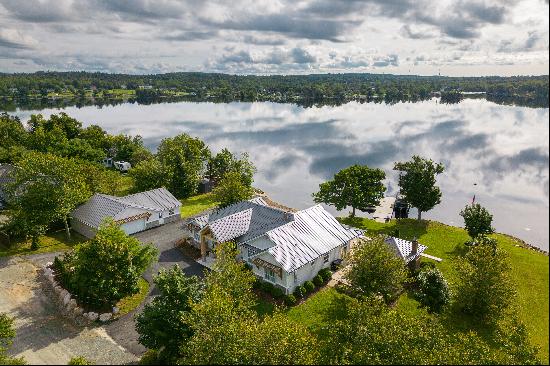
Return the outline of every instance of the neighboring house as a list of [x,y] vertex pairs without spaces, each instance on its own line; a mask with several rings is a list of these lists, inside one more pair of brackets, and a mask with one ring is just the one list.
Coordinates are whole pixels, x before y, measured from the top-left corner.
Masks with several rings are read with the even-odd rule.
[[112,218],[127,234],[131,234],[168,223],[177,220],[180,216],[180,210],[181,204],[169,191],[164,188],[160,188],[152,190],[122,197],[118,197],[96,193],[84,204],[75,209],[71,214],[71,223],[72,229],[89,238],[94,237],[99,227],[106,218]]
[[239,250],[239,258],[251,265],[253,272],[264,280],[282,288],[287,294],[293,292],[296,286],[301,285],[308,280],[312,280],[319,270],[330,266],[331,261],[339,259],[350,250],[351,242],[360,235],[360,231],[347,229],[321,206],[317,205],[304,210],[293,212],[270,206],[263,198],[258,197],[248,201],[244,201],[193,219],[188,224],[194,243],[201,251],[203,258],[214,258],[214,249],[217,244],[230,241],[235,242]]
[[0,209],[4,208],[7,199],[6,195],[6,191],[5,191],[7,184],[13,181],[13,179],[11,175],[15,168],[12,165],[8,164],[0,164]]
[[385,243],[389,245],[400,258],[404,260],[406,264],[417,266],[419,261],[420,256],[427,248],[425,245],[419,244],[417,240],[409,241],[391,236],[385,239]]

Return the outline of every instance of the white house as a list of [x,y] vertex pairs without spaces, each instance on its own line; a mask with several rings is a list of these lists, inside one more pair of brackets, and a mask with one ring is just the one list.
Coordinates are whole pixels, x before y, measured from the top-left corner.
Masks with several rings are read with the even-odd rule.
[[107,217],[114,219],[128,235],[177,220],[180,216],[180,210],[181,204],[166,188],[161,188],[152,190],[122,197],[118,197],[102,194],[95,194],[84,204],[75,209],[71,214],[71,225],[74,230],[87,237],[94,237],[99,227]]
[[244,201],[214,212],[194,218],[188,224],[196,246],[201,249],[202,258],[214,258],[213,250],[218,243],[233,241],[238,245],[240,258],[251,265],[254,273],[262,279],[280,287],[288,294],[308,280],[312,280],[320,270],[330,266],[331,262],[342,257],[350,248],[351,242],[361,235],[361,231],[345,228],[321,206],[317,205],[301,211],[288,211],[270,206],[260,197],[248,201]]

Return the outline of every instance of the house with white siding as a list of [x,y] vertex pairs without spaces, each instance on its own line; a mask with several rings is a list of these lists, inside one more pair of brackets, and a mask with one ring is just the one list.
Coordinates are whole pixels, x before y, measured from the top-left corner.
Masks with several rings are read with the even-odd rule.
[[180,213],[181,202],[174,197],[169,191],[164,188],[159,188],[122,197],[119,197],[96,193],[84,204],[78,207],[71,213],[70,218],[72,229],[89,238],[94,237],[100,225],[104,222],[106,218],[111,218],[128,234],[132,234],[165,224],[179,219]]
[[334,260],[341,259],[350,249],[352,242],[361,235],[361,231],[344,227],[319,204],[304,210],[292,211],[270,206],[264,198],[258,197],[251,200],[240,202],[225,208],[194,218],[187,224],[193,238],[194,245],[201,250],[203,260],[214,259],[214,250],[217,244],[230,241],[235,242],[239,250],[239,258],[250,264],[254,273],[259,277],[283,289],[287,294],[293,292],[296,287],[314,278],[321,269],[329,267]]

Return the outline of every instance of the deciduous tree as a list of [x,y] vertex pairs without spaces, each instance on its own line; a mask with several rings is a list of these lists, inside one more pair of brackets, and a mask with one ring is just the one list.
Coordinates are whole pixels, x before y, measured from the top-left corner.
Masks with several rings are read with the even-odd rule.
[[238,172],[231,171],[226,173],[214,189],[213,194],[218,202],[220,207],[225,207],[238,202],[249,199],[253,196],[254,192],[252,187],[244,182],[240,173]]
[[137,238],[129,236],[112,220],[107,220],[100,228],[93,239],[78,246],[73,253],[66,255],[64,259],[56,262],[65,285],[82,303],[97,307],[111,306],[124,297],[139,292],[138,280],[157,255],[157,249],[150,245],[142,245]]
[[189,277],[185,275],[179,266],[175,266],[167,270],[162,269],[153,280],[160,293],[149,304],[145,305],[143,312],[136,317],[136,329],[139,334],[139,342],[146,347],[158,351],[158,358],[167,364],[173,364],[180,354],[179,347],[194,334],[183,316],[191,310],[191,304],[199,302],[204,291],[202,282],[195,276]]
[[428,211],[440,203],[441,197],[441,191],[436,185],[436,176],[444,172],[444,166],[440,163],[434,163],[436,162],[414,155],[410,161],[406,162],[396,162],[393,169],[401,172],[399,179],[400,192],[404,197],[407,202],[418,210],[418,218],[420,221],[422,212]]
[[345,275],[351,287],[358,295],[362,296],[381,295],[385,301],[389,302],[395,299],[402,290],[404,282],[407,276],[407,271],[404,261],[395,254],[384,241],[383,237],[378,236],[368,240],[363,240],[354,247],[347,260],[349,263],[349,269]]
[[479,204],[473,204],[471,205],[467,205],[460,213],[464,220],[466,230],[472,239],[476,240],[479,235],[486,235],[494,233],[494,228],[491,226],[493,217],[488,210],[483,207]]
[[348,207],[352,207],[351,217],[355,216],[356,209],[364,211],[379,204],[380,199],[384,197],[384,193],[386,189],[382,182],[385,178],[384,171],[366,166],[354,165],[337,172],[333,180],[320,184],[319,188],[319,192],[313,194],[314,201],[318,203],[323,203],[335,206],[337,210],[342,210]]

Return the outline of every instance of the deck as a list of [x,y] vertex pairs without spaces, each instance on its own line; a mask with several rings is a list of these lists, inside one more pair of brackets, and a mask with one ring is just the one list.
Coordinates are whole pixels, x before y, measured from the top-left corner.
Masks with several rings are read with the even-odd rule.
[[383,223],[388,221],[393,218],[394,210],[394,206],[396,199],[395,197],[385,197],[381,199],[379,204],[376,208],[373,214],[373,219],[377,222]]

